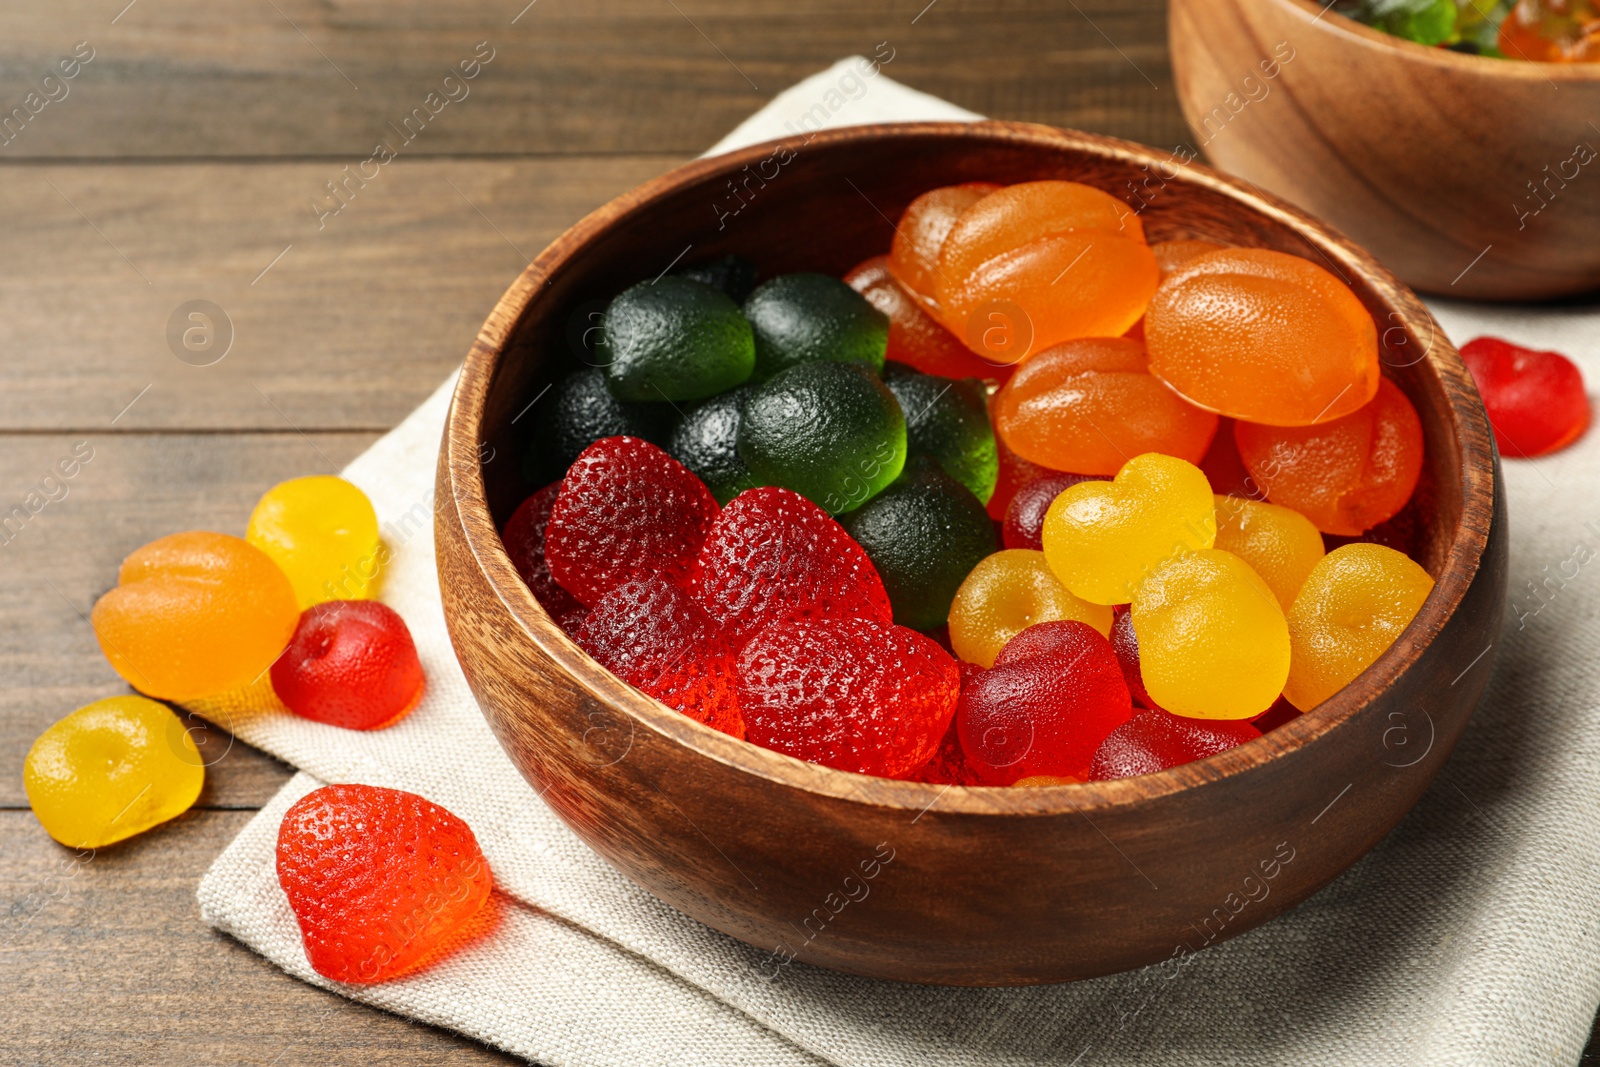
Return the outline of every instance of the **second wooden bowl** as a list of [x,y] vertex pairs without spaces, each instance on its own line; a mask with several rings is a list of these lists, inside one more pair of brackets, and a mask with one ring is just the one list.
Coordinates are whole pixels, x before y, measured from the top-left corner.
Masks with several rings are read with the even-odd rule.
[[[863,975],[917,982],[986,985],[1050,982],[1090,977],[1175,958],[1259,925],[1311,895],[1382,838],[1415,802],[1452,749],[1487,679],[1504,599],[1507,536],[1497,500],[1497,461],[1480,404],[1461,361],[1420,303],[1358,247],[1295,210],[1205,168],[1177,169],[1164,154],[1120,141],[1033,126],[990,123],[863,126],[691,163],[599,209],[548,247],[505,294],[468,355],[449,415],[438,467],[437,554],[446,618],[465,673],[503,747],[554,810],[607,861],[673,907],[762,951],[761,973],[773,977],[792,959]],[[839,273],[890,245],[892,222],[915,195],[935,186],[980,179],[1006,183],[1046,178],[1084,181],[1136,203],[1152,240],[1199,237],[1302,254],[1343,276],[1379,322],[1386,371],[1416,403],[1428,448],[1423,487],[1413,502],[1417,554],[1438,583],[1409,630],[1364,675],[1330,701],[1264,737],[1210,759],[1142,778],[1041,789],[960,788],[869,778],[804,763],[712,731],[618,682],[557,629],[517,576],[496,531],[531,487],[516,466],[543,387],[573,365],[584,309],[687,258],[741,252],[770,274],[803,269]]]
[[1443,295],[1490,300],[1541,300],[1600,288],[1600,92],[1600,63],[1554,64],[1486,58],[1417,45],[1325,11],[1324,0],[1171,0],[1169,38],[1178,95],[1197,145],[1212,162],[1340,227],[1412,287]]

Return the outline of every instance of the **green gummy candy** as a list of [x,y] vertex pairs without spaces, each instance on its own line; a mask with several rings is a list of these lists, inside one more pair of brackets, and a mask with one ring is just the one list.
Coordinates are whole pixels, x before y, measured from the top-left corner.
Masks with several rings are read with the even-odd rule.
[[593,367],[572,371],[535,398],[526,415],[533,426],[530,443],[522,459],[522,470],[529,482],[539,486],[562,477],[578,455],[593,442],[605,437],[623,435],[635,436],[660,444],[667,439],[675,413],[669,404],[626,403],[617,399],[608,388],[602,372]]
[[669,453],[705,483],[720,504],[725,504],[740,493],[760,484],[737,453],[737,439],[741,418],[741,405],[749,390],[742,387],[706,400],[687,411],[674,429],[667,447]]
[[748,380],[755,365],[755,346],[750,324],[730,297],[704,282],[670,274],[655,281],[637,284],[616,297],[605,310],[602,336],[596,347],[597,358],[603,363],[607,384],[620,400],[640,402],[696,400],[722,392]]
[[761,380],[805,362],[824,361],[861,365],[879,373],[883,369],[888,332],[888,318],[842,280],[813,272],[777,276],[759,286],[743,304],[755,336],[756,362],[755,379]]
[[982,382],[972,378],[959,380],[923,374],[896,363],[888,363],[884,382],[897,398],[907,421],[908,452],[930,455],[952,477],[969,489],[981,502],[987,503],[994,491],[998,476],[998,449],[987,411],[987,390]]

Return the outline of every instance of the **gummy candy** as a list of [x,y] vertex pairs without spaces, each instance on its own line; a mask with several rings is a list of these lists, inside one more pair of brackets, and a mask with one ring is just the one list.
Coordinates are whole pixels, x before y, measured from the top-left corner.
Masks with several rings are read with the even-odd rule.
[[994,398],[993,422],[1009,448],[1025,458],[1051,468],[1095,475],[1114,475],[1132,456],[1155,451],[1197,464],[1205,454],[1216,429],[1217,417],[1186,402],[1148,372],[1148,359],[1143,345],[1130,338],[1094,337],[1071,341],[1040,351],[1027,360]]
[[1151,249],[1163,278],[1188,261],[1206,253],[1222,250],[1228,246],[1212,241],[1196,239],[1185,239],[1151,244]]
[[998,473],[995,490],[987,502],[987,507],[991,518],[1001,522],[1005,519],[1009,504],[1021,487],[1049,474],[1058,473],[1024,459],[1007,448],[1003,440],[997,436],[996,445],[998,460]]
[[1217,525],[1215,547],[1232,553],[1248,564],[1273,592],[1280,606],[1292,604],[1306,577],[1325,553],[1322,536],[1310,521],[1296,511],[1271,504],[1222,495],[1215,498]]
[[1049,506],[1062,491],[1083,481],[1095,480],[1086,475],[1052,472],[1043,474],[1018,489],[1007,508],[1004,519],[1002,534],[1004,546],[1010,549],[1027,549],[1042,551],[1042,527]]
[[1384,378],[1372,402],[1348,415],[1307,427],[1278,427],[1239,422],[1233,427],[1238,451],[1254,480],[1271,502],[1299,511],[1325,533],[1354,536],[1398,513],[1409,499],[1421,473],[1424,446],[1420,421],[1411,403],[1393,383]]
[[672,582],[686,580],[719,509],[713,496],[694,475],[656,446],[632,437],[612,437],[597,442],[583,451],[564,477],[546,530],[545,553],[550,572],[557,582],[590,608],[607,592],[630,579],[658,573]]
[[907,628],[861,618],[789,619],[763,629],[742,648],[737,664],[737,702],[745,718],[748,739],[760,746],[837,769],[894,778],[905,776],[928,762],[946,731],[958,697],[958,671],[954,661],[934,641]]
[[1591,0],[1518,0],[1499,24],[1498,49],[1508,56],[1526,60],[1550,62],[1592,62],[1600,59],[1600,11]]
[[161,538],[132,552],[120,566],[117,586],[101,596],[92,609],[91,622],[105,657],[121,677],[135,688],[155,698],[178,701],[214,695],[246,685],[261,676],[284,649],[301,615],[293,588],[284,573],[264,552],[238,537],[195,530]]
[[1203,549],[1173,557],[1158,565],[1139,587],[1128,612],[1138,639],[1141,678],[1149,695],[1159,707],[1182,716],[1206,719],[1247,719],[1266,711],[1283,691],[1290,667],[1289,627],[1270,587],[1239,557],[1219,549]]
[[538,601],[563,630],[571,633],[586,610],[579,601],[557,583],[551,575],[545,556],[545,538],[550,516],[560,489],[561,482],[553,482],[527,498],[508,520],[502,534],[502,539],[513,566]]
[[337,599],[365,599],[375,594],[383,552],[376,513],[364,492],[344,479],[332,476],[309,476],[282,482],[263,495],[250,516],[245,539],[267,554],[287,575],[302,609],[319,602]]
[[888,268],[907,289],[929,307],[935,307],[939,285],[939,252],[955,220],[968,208],[1002,186],[993,183],[973,182],[930,190],[914,199],[902,215],[896,229],[887,261]]
[[1131,458],[1111,481],[1084,481],[1063,491],[1048,508],[1042,531],[1043,552],[1052,570],[1068,590],[1091,603],[1107,605],[1129,603],[1145,577],[1164,560],[1176,553],[1211,548],[1216,534],[1213,495],[1205,476],[1194,465],[1170,456],[1148,453]]
[[140,696],[126,695],[99,700],[76,710],[49,727],[35,740],[24,761],[24,785],[32,810],[51,837],[72,849],[98,848],[133,836],[179,815],[192,806],[204,785],[204,765],[195,743],[176,715],[164,705]]
[[906,420],[908,452],[928,454],[983,503],[993,495],[998,474],[998,457],[995,435],[988,419],[986,390],[977,379],[953,380],[920,373],[889,363],[884,381],[899,403]]
[[1087,775],[1090,781],[1110,780],[1154,773],[1211,756],[1238,746],[1262,735],[1251,723],[1232,721],[1210,721],[1179,717],[1157,708],[1142,711],[1108,735],[1095,754]]
[[[1026,653],[1008,656],[1003,649],[994,667],[975,676],[962,690],[956,716],[962,745],[971,766],[989,785],[1008,785],[1022,779],[1040,775],[1082,777],[1095,751],[1108,734],[1132,716],[1131,701],[1116,658],[1104,636],[1093,627],[1075,620],[1041,624],[1051,630]],[[1013,642],[1030,633],[1024,630]]]
[[1074,620],[1085,623],[1104,634],[1110,633],[1113,620],[1111,608],[1086,602],[1069,592],[1051,571],[1042,552],[1009,548],[990,555],[973,568],[958,588],[949,610],[949,630],[952,647],[961,660],[989,668],[1003,647],[1019,634],[1042,623],[1058,620]]
[[1133,627],[1131,615],[1127,610],[1117,611],[1108,638],[1117,657],[1134,703],[1142,708],[1154,708],[1159,707],[1145,688],[1141,672],[1138,639]]
[[367,984],[386,981],[418,969],[447,954],[472,932],[471,922],[487,904],[494,880],[470,826],[451,812],[413,793],[361,784],[326,785],[307,794],[288,808],[279,829],[276,847],[276,874],[296,917],[309,963],[320,975],[336,982]]
[[1580,437],[1590,422],[1590,406],[1580,371],[1569,359],[1557,352],[1530,350],[1493,337],[1482,337],[1466,343],[1459,351],[1475,380],[1502,454],[1517,457],[1534,457],[1559,450]]
[[899,479],[860,508],[840,518],[841,524],[865,551],[884,582],[897,624],[925,631],[945,623],[954,595],[974,566],[999,548],[993,525],[979,500],[926,456],[914,456]]
[[744,257],[730,254],[705,262],[688,265],[674,270],[673,274],[704,283],[720,291],[737,304],[742,304],[756,285],[757,270],[755,264]]
[[705,483],[720,504],[724,504],[743,491],[759,484],[737,452],[737,438],[743,400],[748,393],[748,387],[740,387],[706,400],[687,411],[675,428],[667,444],[667,451]]
[[1071,182],[1043,181],[1010,186],[989,195],[960,214],[940,248],[937,295],[940,320],[978,352],[1013,363],[1027,356],[1025,349],[1002,351],[988,344],[979,349],[970,333],[981,332],[986,321],[973,315],[1002,302],[1018,309],[1031,331],[1033,352],[1080,337],[1120,336],[1142,316],[1160,277],[1136,216],[1121,201],[1090,187]]
[[714,729],[743,739],[745,727],[733,694],[732,653],[721,630],[683,589],[656,576],[625,582],[609,591],[587,615],[574,637],[578,644],[620,679]]
[[1401,553],[1380,545],[1357,543],[1334,549],[1315,566],[1287,614],[1293,657],[1284,696],[1303,712],[1326,700],[1376,661],[1409,625],[1435,584],[1422,567]]
[[[957,724],[953,714],[950,723],[933,755],[928,761],[908,776],[909,780],[932,784],[970,786],[982,785],[983,781],[969,763],[961,746]],[[973,677],[982,672],[982,668],[966,662],[957,662],[958,672],[963,689]]]
[[601,438],[626,435],[661,444],[668,436],[677,413],[669,403],[625,403],[617,399],[606,384],[603,372],[595,367],[572,372],[532,398],[528,416],[534,427],[532,439],[522,461],[523,473],[534,485],[559,480],[583,450]]
[[305,610],[287,648],[269,671],[274,692],[292,712],[310,720],[350,729],[365,730],[385,728],[407,715],[422,698],[425,679],[411,634],[401,616],[381,601],[326,601]]
[[1270,250],[1235,248],[1199,255],[1166,276],[1150,302],[1144,326],[1150,371],[1195,405],[1238,419],[1280,426],[1306,426],[1345,416],[1370,402],[1378,388],[1379,372],[1375,326],[1369,313],[1347,286],[1331,274],[1303,258]]
[[1285,698],[1281,696],[1266,712],[1248,721],[1259,733],[1264,734],[1298,717],[1301,713]]
[[619,400],[639,402],[695,400],[716,394],[748,380],[756,364],[756,347],[751,325],[734,302],[714,287],[687,277],[671,275],[635,285],[614,298],[604,312],[603,332],[595,351],[611,391]]
[[762,487],[740,494],[723,509],[703,541],[690,589],[700,607],[729,631],[730,640],[747,636],[760,628],[793,616],[810,618],[859,616],[887,624],[891,619],[890,603],[882,581],[863,549],[821,508],[793,491],[777,487]]
[[796,273],[777,276],[759,286],[744,303],[744,311],[755,334],[755,380],[764,380],[784,370],[810,361],[828,361],[858,365],[880,373],[883,367],[889,327],[888,317],[840,279],[817,273]]
[[791,488],[836,514],[857,508],[899,476],[906,457],[906,425],[898,403],[885,385],[868,368],[832,362],[810,362],[791,367],[753,389],[745,401],[738,436],[738,453],[760,482]]
[[888,317],[890,322],[885,355],[888,362],[906,365],[926,374],[950,378],[1004,378],[1010,369],[996,366],[977,355],[928,313],[924,307],[889,270],[886,256],[877,256],[864,261],[844,276],[844,281],[859,292],[876,308]]

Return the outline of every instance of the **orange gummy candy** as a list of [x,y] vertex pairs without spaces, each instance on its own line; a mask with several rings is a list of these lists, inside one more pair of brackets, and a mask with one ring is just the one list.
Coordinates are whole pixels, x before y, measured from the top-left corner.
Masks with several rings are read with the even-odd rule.
[[1151,301],[1144,326],[1151,372],[1198,406],[1241,420],[1280,426],[1305,426],[1339,418],[1365,406],[1376,394],[1379,372],[1375,327],[1370,314],[1344,283],[1304,258],[1269,250],[1236,248],[1207,253],[1191,259],[1164,278]]
[[1196,239],[1187,239],[1155,243],[1150,246],[1162,276],[1166,276],[1188,261],[1206,253],[1222,250],[1230,246],[1206,240]]
[[933,189],[919,196],[908,205],[896,228],[887,265],[898,280],[927,306],[935,307],[938,288],[938,259],[941,247],[958,216],[975,203],[1002,187],[994,183],[973,182]]
[[1354,537],[1397,514],[1410,498],[1420,475],[1424,450],[1420,421],[1412,404],[1392,382],[1382,378],[1374,399],[1356,412],[1315,426],[1289,428],[1238,422],[1233,429],[1238,451],[1250,474],[1271,502],[1301,512],[1325,533]]
[[1010,373],[1010,367],[995,365],[977,355],[933,318],[888,268],[888,256],[876,256],[862,262],[844,276],[844,280],[890,320],[885,357],[887,361],[904,364],[924,373],[951,378],[1003,378]]
[[121,564],[117,586],[102,596],[92,609],[91,622],[105,656],[120,676],[139,691],[160,699],[181,701],[220,693],[249,684],[266,671],[285,648],[296,627],[300,612],[294,591],[283,571],[262,551],[239,537],[193,530],[161,538],[133,552]]
[[1096,475],[1115,475],[1132,456],[1155,451],[1197,464],[1206,453],[1217,426],[1217,416],[1187,403],[1148,372],[1148,357],[1140,341],[1124,338],[1084,338],[1054,346],[1030,357],[995,397],[992,405],[994,427],[1010,448],[1023,458],[1056,469]]

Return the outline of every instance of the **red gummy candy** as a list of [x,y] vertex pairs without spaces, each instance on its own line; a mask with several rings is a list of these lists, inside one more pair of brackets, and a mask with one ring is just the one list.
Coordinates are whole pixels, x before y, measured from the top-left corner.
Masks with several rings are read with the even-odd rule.
[[763,487],[742,492],[724,508],[706,537],[691,586],[699,605],[714,619],[730,629],[730,639],[737,641],[787,617],[824,618],[862,617],[888,624],[893,618],[884,584],[865,552],[835,520],[816,504],[787,488]]
[[1108,735],[1095,754],[1089,770],[1088,781],[1109,780],[1153,773],[1220,753],[1261,736],[1260,732],[1248,722],[1224,720],[1202,720],[1180,717],[1159,709],[1144,710]]
[[956,662],[932,640],[908,628],[862,618],[815,619],[791,618],[764,629],[744,646],[737,665],[737,697],[751,742],[796,758],[847,771],[893,778],[905,777],[929,762],[948,727],[960,692]]
[[1004,548],[1042,551],[1042,529],[1045,513],[1060,492],[1083,481],[1096,480],[1093,476],[1068,473],[1049,472],[1030,481],[1017,490],[1006,509],[1002,534]]
[[1264,713],[1248,721],[1259,733],[1264,734],[1298,717],[1302,713],[1286,699],[1280,696],[1276,702]]
[[1109,639],[1118,660],[1131,696],[1135,703],[1145,708],[1158,708],[1146,689],[1142,680],[1138,642],[1132,623],[1131,612],[1116,612]]
[[995,365],[981,358],[928,313],[923,306],[894,276],[888,267],[888,257],[881,255],[862,261],[842,279],[890,319],[885,359],[910,366],[922,373],[952,378],[1008,379],[1015,367]]
[[621,680],[698,721],[736,737],[744,738],[744,724],[733,695],[732,654],[719,627],[701,610],[686,591],[659,576],[628,581],[607,593],[589,612],[575,633],[575,641]]
[[[932,784],[971,786],[983,785],[983,781],[968,761],[960,743],[958,727],[953,714],[951,722],[933,755],[926,764],[908,776],[909,780]],[[974,678],[983,672],[984,668],[966,661],[957,661],[960,684],[963,688]]]
[[575,597],[557,583],[551,575],[545,556],[546,529],[562,483],[555,481],[528,497],[516,510],[507,522],[502,533],[502,540],[515,569],[548,614],[568,633],[573,633],[585,609]]
[[413,710],[423,694],[425,679],[411,634],[400,615],[381,602],[369,600],[319,602],[303,612],[287,648],[271,666],[270,679],[275,693],[292,712],[305,718],[348,729],[369,730],[389,726]]
[[1580,371],[1572,361],[1558,352],[1527,349],[1493,337],[1481,337],[1467,343],[1459,351],[1475,380],[1501,452],[1514,457],[1529,458],[1553,452],[1577,440],[1590,422],[1590,406]]
[[687,579],[707,533],[719,513],[715,498],[699,479],[660,448],[638,438],[619,436],[599,439],[580,454],[562,480],[546,532],[545,553],[551,576],[586,606],[593,607],[605,593],[628,580],[658,574],[676,583]]
[[1082,778],[1094,753],[1106,736],[1132,716],[1131,700],[1118,661],[1105,637],[1086,624],[1074,621],[1054,621],[1027,628],[1011,640],[996,657],[996,666],[974,677],[962,690],[956,717],[962,745],[971,766],[989,785],[1008,785],[1019,780],[1040,775]]
[[458,946],[473,930],[471,920],[483,909],[492,888],[492,875],[471,829],[454,814],[412,793],[365,785],[324,785],[290,806],[279,829],[276,850],[277,875],[299,923],[307,958],[316,972],[334,981],[367,984],[389,980],[425,965]]
[[996,434],[996,445],[998,453],[998,473],[996,487],[986,506],[992,520],[1001,521],[1005,519],[1010,502],[1023,486],[1050,474],[1059,473],[1022,458],[1010,450]]

